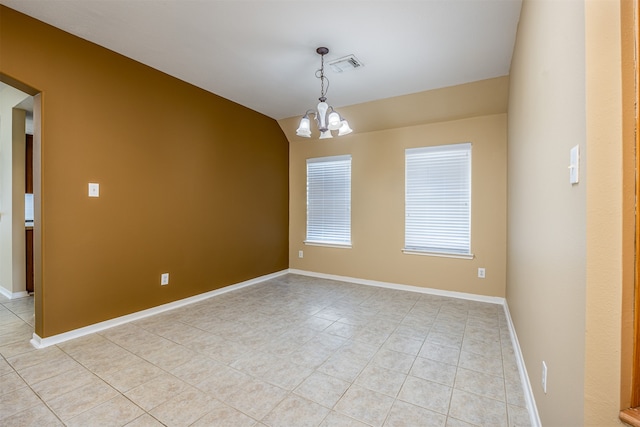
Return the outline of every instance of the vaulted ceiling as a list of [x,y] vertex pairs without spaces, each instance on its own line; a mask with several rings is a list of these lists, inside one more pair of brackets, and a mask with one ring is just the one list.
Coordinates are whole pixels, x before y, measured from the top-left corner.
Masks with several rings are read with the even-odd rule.
[[0,0],[2,4],[276,119],[300,115],[315,105],[320,94],[320,81],[314,76],[320,65],[320,56],[314,51],[321,45],[330,49],[325,62],[352,54],[365,66],[339,73],[326,69],[330,84],[327,96],[330,104],[339,107],[508,75],[522,0],[390,0],[386,1],[232,0]]

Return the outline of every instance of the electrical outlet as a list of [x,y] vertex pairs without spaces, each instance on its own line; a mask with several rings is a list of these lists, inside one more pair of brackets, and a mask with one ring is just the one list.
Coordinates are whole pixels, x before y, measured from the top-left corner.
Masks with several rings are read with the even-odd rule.
[[546,395],[547,392],[547,366],[545,362],[543,360],[542,362],[542,366],[541,383],[543,390]]
[[169,283],[169,273],[165,273],[161,274],[161,285],[168,285]]
[[484,280],[485,276],[485,268],[478,268],[478,278],[483,278]]
[[301,250],[299,250],[298,255],[299,258],[303,258],[304,256],[303,251]]

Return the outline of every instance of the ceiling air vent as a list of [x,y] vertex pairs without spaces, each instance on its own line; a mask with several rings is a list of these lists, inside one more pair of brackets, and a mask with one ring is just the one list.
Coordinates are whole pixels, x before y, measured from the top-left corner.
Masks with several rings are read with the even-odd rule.
[[365,65],[360,61],[353,55],[349,55],[344,57],[328,62],[328,64],[334,72],[340,73],[360,68]]

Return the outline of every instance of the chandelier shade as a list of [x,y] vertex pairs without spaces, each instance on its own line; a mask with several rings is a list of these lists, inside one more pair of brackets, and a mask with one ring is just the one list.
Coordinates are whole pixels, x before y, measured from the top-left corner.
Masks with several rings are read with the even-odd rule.
[[[328,79],[324,76],[324,57],[330,50],[325,47],[320,47],[315,50],[321,57],[321,68],[316,71],[316,77],[321,80],[321,94],[318,101],[320,101],[315,110],[309,110],[304,114],[296,131],[296,135],[302,137],[311,138],[310,115],[313,116],[320,134],[319,139],[324,139],[333,138],[332,131],[338,131],[338,136],[346,135],[353,132],[348,123],[334,108],[326,103],[326,93],[328,89],[329,83]],[[325,89],[325,81],[327,85]]]

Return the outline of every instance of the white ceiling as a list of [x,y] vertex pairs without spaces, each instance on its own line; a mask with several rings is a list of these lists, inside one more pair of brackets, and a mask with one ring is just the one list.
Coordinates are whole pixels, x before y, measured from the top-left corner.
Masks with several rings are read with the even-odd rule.
[[320,64],[320,57],[314,50],[320,45],[331,49],[325,61],[353,54],[366,65],[362,68],[339,74],[325,70],[330,82],[327,100],[334,108],[506,75],[509,71],[522,0],[398,0],[376,1],[354,0],[332,1],[287,0],[0,0],[0,3],[276,119],[300,115],[316,105],[321,83],[314,75]]

